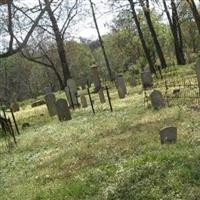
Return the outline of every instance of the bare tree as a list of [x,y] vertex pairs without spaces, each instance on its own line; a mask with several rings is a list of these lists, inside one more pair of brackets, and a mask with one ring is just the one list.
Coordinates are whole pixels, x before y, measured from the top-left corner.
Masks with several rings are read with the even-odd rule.
[[[38,10],[35,6],[24,9],[24,13],[23,13],[19,10],[22,10],[23,5],[22,3],[20,8],[20,1],[9,0],[5,0],[0,2],[0,22],[1,30],[0,32],[1,38],[4,38],[4,42],[3,40],[0,41],[1,47],[3,47],[4,48],[0,50],[0,58],[4,58],[15,54],[20,51],[25,47],[29,40],[33,32],[37,26],[40,20],[44,14],[46,10],[46,7],[42,8],[43,9]],[[30,20],[25,16],[29,16],[27,15],[33,15],[33,19],[30,23]],[[23,29],[23,37],[20,33],[19,35],[20,30],[18,29]],[[19,18],[23,19],[19,24],[18,22],[20,21]]]
[[[79,0],[74,0],[70,5],[66,5],[64,0],[54,1],[50,2],[49,0],[44,0],[42,6],[45,6],[47,15],[45,15],[38,28],[38,33],[33,40],[36,48],[32,48],[31,51],[23,51],[22,54],[25,58],[33,62],[35,62],[44,66],[52,69],[56,76],[59,82],[61,89],[64,89],[67,84],[67,80],[71,78],[71,74],[69,69],[69,65],[67,59],[65,47],[65,34],[74,18],[77,15],[78,11]],[[60,64],[62,71],[62,76],[60,74],[54,59],[50,55],[49,57],[49,53],[52,49],[52,42],[55,44],[53,49],[57,51],[57,54],[59,58]],[[47,37],[51,37],[51,42],[49,42],[49,47],[46,40]],[[45,36],[41,38],[41,34]]]

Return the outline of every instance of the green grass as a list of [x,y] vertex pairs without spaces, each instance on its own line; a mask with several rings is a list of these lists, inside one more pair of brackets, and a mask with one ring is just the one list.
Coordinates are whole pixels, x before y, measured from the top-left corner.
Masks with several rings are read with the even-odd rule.
[[[60,123],[56,117],[52,118],[49,117],[45,106],[34,108],[24,105],[22,110],[16,114],[17,119],[20,126],[25,122],[29,122],[31,127],[21,131],[21,135],[17,137],[18,145],[9,152],[6,150],[3,138],[0,139],[0,199],[5,200],[88,200],[100,200],[104,199],[113,200],[152,200],[196,200],[200,199],[200,134],[199,136],[200,128],[199,113],[191,110],[188,106],[164,108],[159,111],[144,107],[141,86],[134,88],[128,88],[129,94],[124,100],[117,99],[117,92],[113,89],[111,95],[113,104],[114,112],[110,113],[108,103],[100,106],[98,97],[94,94],[96,115],[92,114],[91,108],[77,110],[72,113],[73,120],[66,122]],[[168,125],[178,126],[178,140],[176,145],[160,145],[159,129]],[[185,77],[191,69],[189,66],[185,71]],[[59,92],[58,97],[65,96]]]

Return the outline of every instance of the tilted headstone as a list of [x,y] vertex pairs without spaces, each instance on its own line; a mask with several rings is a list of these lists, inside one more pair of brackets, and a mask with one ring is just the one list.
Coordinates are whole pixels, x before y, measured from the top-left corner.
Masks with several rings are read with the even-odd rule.
[[176,143],[177,139],[177,128],[175,127],[166,127],[160,130],[160,136],[161,144],[168,143]]
[[51,86],[48,86],[44,88],[44,93],[45,95],[50,94],[52,93],[52,89]]
[[57,113],[58,117],[61,122],[63,121],[67,121],[72,119],[71,116],[70,109],[69,109],[67,101],[64,99],[60,99],[56,101],[56,105]]
[[32,108],[42,106],[40,105],[45,105],[46,104],[45,100],[39,100],[34,102],[31,104],[31,106]]
[[164,107],[164,103],[165,105],[164,100],[164,99],[161,92],[157,90],[154,90],[150,95],[151,103],[154,108],[157,109]]
[[98,92],[100,101],[102,104],[106,102],[104,94],[104,91],[102,87]]
[[147,67],[145,67],[145,68],[141,73],[142,84],[144,89],[146,89],[153,86],[153,80],[151,72],[149,68]]
[[125,82],[122,75],[118,75],[115,79],[115,84],[118,91],[119,98],[125,98],[126,93],[127,95],[127,90]]
[[55,116],[57,114],[56,103],[56,98],[54,94],[52,93],[50,93],[46,95],[45,98],[46,103],[48,111],[50,116]]
[[101,87],[101,82],[99,74],[97,65],[92,65],[91,68],[92,81],[94,84],[96,93],[97,92],[97,90],[98,92]]
[[196,67],[196,73],[198,82],[199,92],[200,94],[200,58],[199,58],[196,63],[195,69]]
[[88,105],[87,104],[87,100],[84,94],[81,94],[80,97],[82,108],[86,108]]

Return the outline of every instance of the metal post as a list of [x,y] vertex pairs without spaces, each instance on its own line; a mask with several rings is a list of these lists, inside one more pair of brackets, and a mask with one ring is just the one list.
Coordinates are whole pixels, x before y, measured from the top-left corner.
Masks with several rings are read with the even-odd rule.
[[91,96],[90,89],[89,88],[89,84],[87,84],[88,86],[87,90],[88,92],[90,102],[92,109],[94,115],[95,113],[95,112],[92,99]]
[[113,109],[110,96],[109,90],[107,86],[106,87],[107,97],[108,99],[111,112],[113,112]]

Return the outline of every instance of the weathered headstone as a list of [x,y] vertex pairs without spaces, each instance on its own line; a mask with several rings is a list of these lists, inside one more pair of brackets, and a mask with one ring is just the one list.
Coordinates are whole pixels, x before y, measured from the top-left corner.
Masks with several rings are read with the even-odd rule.
[[102,104],[106,102],[104,94],[104,91],[102,87],[98,92],[100,101]]
[[161,92],[157,90],[154,90],[150,95],[151,102],[152,106],[156,109],[158,109],[164,106],[165,102],[164,104],[164,99]]
[[47,103],[43,100],[40,100],[33,102],[31,105],[32,108],[40,106],[45,104]]
[[76,93],[77,93],[77,87],[76,82],[72,79],[68,79],[67,81],[67,85],[70,89],[71,92]]
[[88,105],[87,104],[87,100],[84,94],[81,94],[80,97],[82,108],[86,108]]
[[101,89],[101,82],[99,74],[97,64],[96,66],[95,64],[91,66],[92,80],[93,84],[94,82],[95,90],[96,92],[99,91],[100,87]]
[[200,95],[200,58],[199,58],[196,63],[196,67],[195,65],[197,78],[198,82],[199,92]]
[[77,92],[76,94],[75,91],[72,87],[72,91],[68,86],[66,87],[65,88],[65,92],[70,108],[73,104],[73,106],[78,106]]
[[68,106],[67,101],[64,99],[60,99],[56,101],[56,105],[57,113],[58,117],[61,122],[63,121],[67,121],[72,119],[71,116],[70,110]]
[[48,86],[44,88],[44,93],[45,95],[50,94],[52,93],[52,89],[51,86]]
[[127,93],[126,85],[122,75],[117,75],[117,77],[115,79],[115,84],[118,91],[119,98],[125,98],[125,96]]
[[50,93],[46,95],[45,98],[46,103],[48,111],[50,116],[55,116],[57,114],[56,103],[56,99],[54,94],[52,93]]
[[166,127],[160,130],[160,136],[161,144],[168,143],[175,143],[177,140],[177,128],[175,127]]
[[141,73],[142,84],[144,89],[146,89],[153,86],[153,80],[149,67],[145,67],[143,71]]

